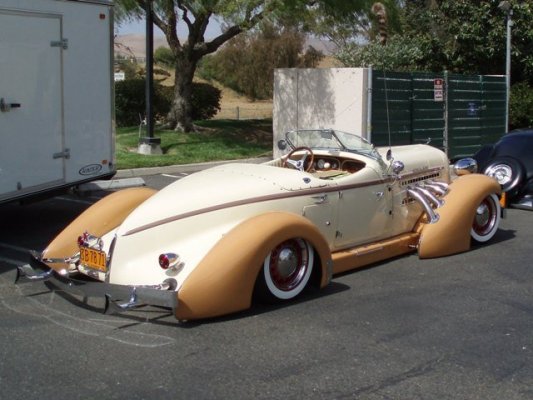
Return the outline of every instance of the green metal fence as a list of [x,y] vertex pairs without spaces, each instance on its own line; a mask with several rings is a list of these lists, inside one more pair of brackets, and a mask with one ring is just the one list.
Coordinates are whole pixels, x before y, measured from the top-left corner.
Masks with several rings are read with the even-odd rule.
[[405,73],[372,71],[371,88],[371,121],[370,134],[372,142],[378,146],[422,143],[428,143],[445,151],[450,159],[456,159],[474,154],[483,144],[496,142],[505,132],[506,91],[505,76],[493,76],[423,73]]

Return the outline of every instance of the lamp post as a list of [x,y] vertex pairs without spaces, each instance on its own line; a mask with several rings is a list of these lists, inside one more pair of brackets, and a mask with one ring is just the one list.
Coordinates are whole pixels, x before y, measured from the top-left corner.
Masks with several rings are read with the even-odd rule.
[[152,4],[152,0],[148,0],[145,7],[146,17],[146,84],[145,89],[146,111],[146,130],[147,136],[139,138],[139,148],[138,152],[142,154],[162,154],[160,143],[161,142],[160,138],[155,138],[154,133],[153,92],[154,94],[153,84],[153,25]]
[[511,66],[511,36],[512,18],[513,12],[512,7],[509,1],[501,1],[497,7],[506,13],[506,101],[505,124],[505,128],[507,132],[509,125],[509,114],[510,92],[511,80],[510,82]]

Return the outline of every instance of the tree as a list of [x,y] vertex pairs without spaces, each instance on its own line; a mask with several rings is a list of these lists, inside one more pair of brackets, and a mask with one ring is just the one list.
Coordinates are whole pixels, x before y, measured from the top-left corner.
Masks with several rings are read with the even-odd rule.
[[[378,68],[401,70],[449,71],[460,73],[485,74],[505,74],[505,52],[506,44],[505,13],[498,8],[498,1],[488,0],[474,1],[460,0],[405,0],[400,12],[401,29],[384,48],[374,41],[364,47],[358,46],[344,47],[340,53],[340,59],[350,66],[365,66],[372,65]],[[512,60],[512,71],[511,75],[513,82],[528,81],[533,84],[533,5],[530,1],[511,1],[513,9]]]
[[226,86],[246,96],[252,100],[261,100],[271,98],[273,94],[274,68],[314,68],[324,56],[321,52],[311,47],[304,51],[306,36],[302,33],[290,28],[279,29],[267,23],[260,31],[249,32],[242,34],[225,44],[216,54],[208,56],[201,63],[198,74],[206,79],[214,79]]
[[[170,111],[167,116],[167,121],[171,127],[189,132],[194,129],[191,114],[192,80],[199,62],[203,57],[216,51],[220,46],[243,32],[253,29],[263,20],[276,21],[290,21],[294,24],[309,20],[311,15],[320,15],[344,17],[348,10],[359,10],[365,0],[186,0],[153,0],[153,22],[164,34],[170,49],[175,59],[175,74],[174,97]],[[116,0],[116,18],[119,23],[128,18],[139,18],[143,16],[146,2],[152,0]],[[215,38],[206,39],[205,35],[208,24],[214,20],[222,21],[224,25],[223,32]],[[185,41],[178,37],[178,25],[185,27],[188,33]]]
[[355,8],[343,9],[342,15],[338,13],[332,14],[317,13],[311,14],[304,24],[305,28],[317,36],[325,38],[335,44],[338,48],[342,48],[348,45],[355,44],[360,45],[375,40],[379,33],[378,19],[371,9],[376,4],[382,4],[387,11],[387,28],[390,34],[400,31],[400,17],[399,13],[402,0],[383,0],[379,3],[374,0],[365,0],[360,2],[359,7]]
[[[426,43],[431,43],[433,49],[438,51],[441,57],[437,58],[440,65],[432,61],[429,54],[425,64],[432,69],[443,68],[456,72],[483,74],[504,74],[506,41],[505,12],[498,8],[499,1],[483,0],[478,2],[445,0],[433,1],[431,6],[421,9],[418,5],[419,1],[406,1],[406,11],[404,23],[406,36],[418,38]],[[531,23],[533,16],[533,3],[511,0],[513,11],[512,48],[512,78],[515,82],[533,79],[533,27]]]

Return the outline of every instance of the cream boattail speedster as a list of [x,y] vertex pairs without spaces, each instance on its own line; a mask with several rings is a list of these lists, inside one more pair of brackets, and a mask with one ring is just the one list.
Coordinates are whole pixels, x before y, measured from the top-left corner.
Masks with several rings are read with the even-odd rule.
[[475,173],[475,160],[463,159],[454,167],[459,177],[451,182],[447,156],[438,149],[425,145],[398,146],[379,151],[360,137],[335,130],[290,131],[279,145],[291,151],[286,155],[264,164],[233,163],[215,167],[188,176],[157,192],[147,188],[131,188],[112,193],[90,207],[61,232],[41,254],[32,253],[31,264],[18,267],[18,281],[51,280],[62,289],[88,296],[105,296],[108,311],[122,311],[145,304],[171,308],[178,320],[186,320],[218,316],[249,308],[256,297],[284,302],[299,295],[307,286],[324,287],[332,279],[332,275],[416,250],[421,258],[445,256],[469,250],[472,238],[480,243],[490,240],[498,229],[501,215],[499,200],[500,186],[493,178]]

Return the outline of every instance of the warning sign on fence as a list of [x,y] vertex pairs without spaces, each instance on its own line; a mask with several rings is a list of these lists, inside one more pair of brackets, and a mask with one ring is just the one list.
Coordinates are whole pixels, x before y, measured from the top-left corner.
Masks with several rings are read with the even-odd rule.
[[434,79],[434,101],[437,102],[441,102],[445,99],[443,94],[444,88],[443,89],[444,84],[444,80],[439,78],[435,78],[437,79]]

